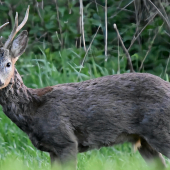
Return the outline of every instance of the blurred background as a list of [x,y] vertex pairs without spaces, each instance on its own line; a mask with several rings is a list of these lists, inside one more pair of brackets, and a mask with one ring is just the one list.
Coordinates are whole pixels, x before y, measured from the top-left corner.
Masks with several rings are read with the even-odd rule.
[[[20,58],[16,63],[16,67],[21,75],[26,86],[33,88],[39,88],[56,84],[82,81],[98,77],[114,74],[118,74],[130,72],[127,62],[126,56],[113,25],[116,24],[125,45],[130,55],[135,72],[144,72],[156,75],[169,82],[170,66],[169,68],[170,50],[170,8],[168,0],[78,0],[0,0],[0,26],[9,20],[10,24],[3,29],[0,34],[5,42],[13,27],[16,11],[19,15],[19,22],[22,22],[28,5],[30,5],[30,12],[28,20],[23,29],[29,31],[29,40],[26,52]],[[50,169],[50,163],[49,154],[41,152],[35,149],[26,135],[17,128],[3,113],[1,108],[0,115],[0,168],[13,169],[15,164],[11,163],[15,160],[17,169],[19,169],[18,165],[24,164],[24,168],[33,169],[44,169]],[[129,143],[112,148],[103,148],[98,151],[92,151],[78,155],[78,169],[100,169],[108,169],[114,165],[115,169],[129,169],[143,169],[148,167],[139,154],[133,152]],[[110,165],[106,168],[105,164]],[[91,159],[93,163],[90,163]]]

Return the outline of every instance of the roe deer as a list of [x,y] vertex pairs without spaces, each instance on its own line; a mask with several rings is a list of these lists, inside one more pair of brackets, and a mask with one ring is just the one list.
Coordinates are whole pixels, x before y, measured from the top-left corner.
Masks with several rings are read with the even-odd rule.
[[[58,162],[62,165],[71,160],[73,168],[76,168],[76,156],[78,152],[84,152],[88,150],[105,146],[111,146],[128,141],[135,145],[144,159],[148,161],[155,159],[164,167],[165,163],[161,153],[170,159],[170,84],[158,77],[150,74],[142,73],[129,73],[102,77],[78,83],[61,84],[40,89],[34,89],[28,88],[24,85],[22,80],[14,65],[21,54],[25,51],[27,43],[28,35],[27,31],[23,31],[14,39],[17,32],[23,27],[27,20],[29,11],[29,7],[23,21],[18,27],[18,18],[16,13],[14,28],[5,44],[0,49],[0,104],[2,105],[4,113],[21,129],[27,134],[35,147],[39,149],[50,153],[51,162]],[[1,28],[7,24],[4,24]]]

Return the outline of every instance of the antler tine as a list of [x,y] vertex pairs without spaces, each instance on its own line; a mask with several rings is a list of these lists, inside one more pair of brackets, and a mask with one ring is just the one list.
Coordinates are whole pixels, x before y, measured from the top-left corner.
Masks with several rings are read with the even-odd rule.
[[4,27],[10,23],[8,22],[6,23],[1,26],[0,25],[0,30],[4,28],[2,27]]
[[4,48],[8,48],[8,47],[12,41],[15,36],[17,32],[16,32],[18,25],[18,13],[16,12],[15,20],[15,24],[13,29],[10,35],[4,45]]
[[[8,22],[6,23],[1,26],[0,27],[0,31],[7,25],[10,23]],[[3,45],[2,40],[2,35],[0,38],[0,47],[4,46]]]
[[21,31],[21,29],[26,23],[28,19],[29,11],[30,6],[28,6],[25,16],[21,24],[18,26],[17,31],[17,33],[20,29]]
[[28,20],[29,10],[30,6],[28,6],[25,16],[21,24],[18,26],[18,13],[16,12],[15,20],[15,24],[13,29],[8,39],[4,45],[4,48],[8,49],[7,48],[9,47],[15,36],[18,32],[19,31],[20,31],[27,21]]
[[3,47],[3,45],[2,41],[3,37],[1,35],[0,40],[0,47]]

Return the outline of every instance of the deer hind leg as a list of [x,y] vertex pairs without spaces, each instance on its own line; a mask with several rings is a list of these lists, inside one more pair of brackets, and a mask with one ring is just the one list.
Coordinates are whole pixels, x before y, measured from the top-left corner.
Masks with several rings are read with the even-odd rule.
[[51,152],[50,152],[51,166],[51,168],[52,170],[56,168],[59,169],[61,169],[61,162],[59,158],[55,153]]
[[78,152],[77,147],[77,143],[75,142],[71,142],[71,143],[67,145],[69,146],[59,148],[55,148],[57,149],[53,151],[55,152],[50,152],[51,164],[52,170],[55,169],[68,169],[68,167],[72,170],[76,170],[77,168],[77,154]]
[[151,163],[155,162],[156,166],[160,168],[161,168],[161,169],[166,167],[166,164],[164,159],[161,153],[158,152],[149,145],[145,139],[140,138],[136,143],[135,145],[138,145],[134,147],[138,148],[139,151],[141,155],[147,163]]

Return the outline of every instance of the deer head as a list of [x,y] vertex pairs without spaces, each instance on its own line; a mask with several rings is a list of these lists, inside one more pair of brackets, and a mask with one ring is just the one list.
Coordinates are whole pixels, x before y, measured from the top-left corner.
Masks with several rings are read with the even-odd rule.
[[[23,54],[26,48],[28,39],[28,32],[24,30],[14,39],[15,36],[21,29],[25,24],[27,22],[29,13],[29,5],[28,7],[25,16],[21,24],[18,27],[18,13],[16,13],[15,20],[15,24],[13,29],[10,35],[5,43],[0,49],[0,89],[1,89],[7,86],[13,76],[14,72],[15,64],[19,57],[20,56]],[[4,23],[0,28],[0,30],[5,26],[9,23]],[[2,45],[2,42],[1,43]]]

